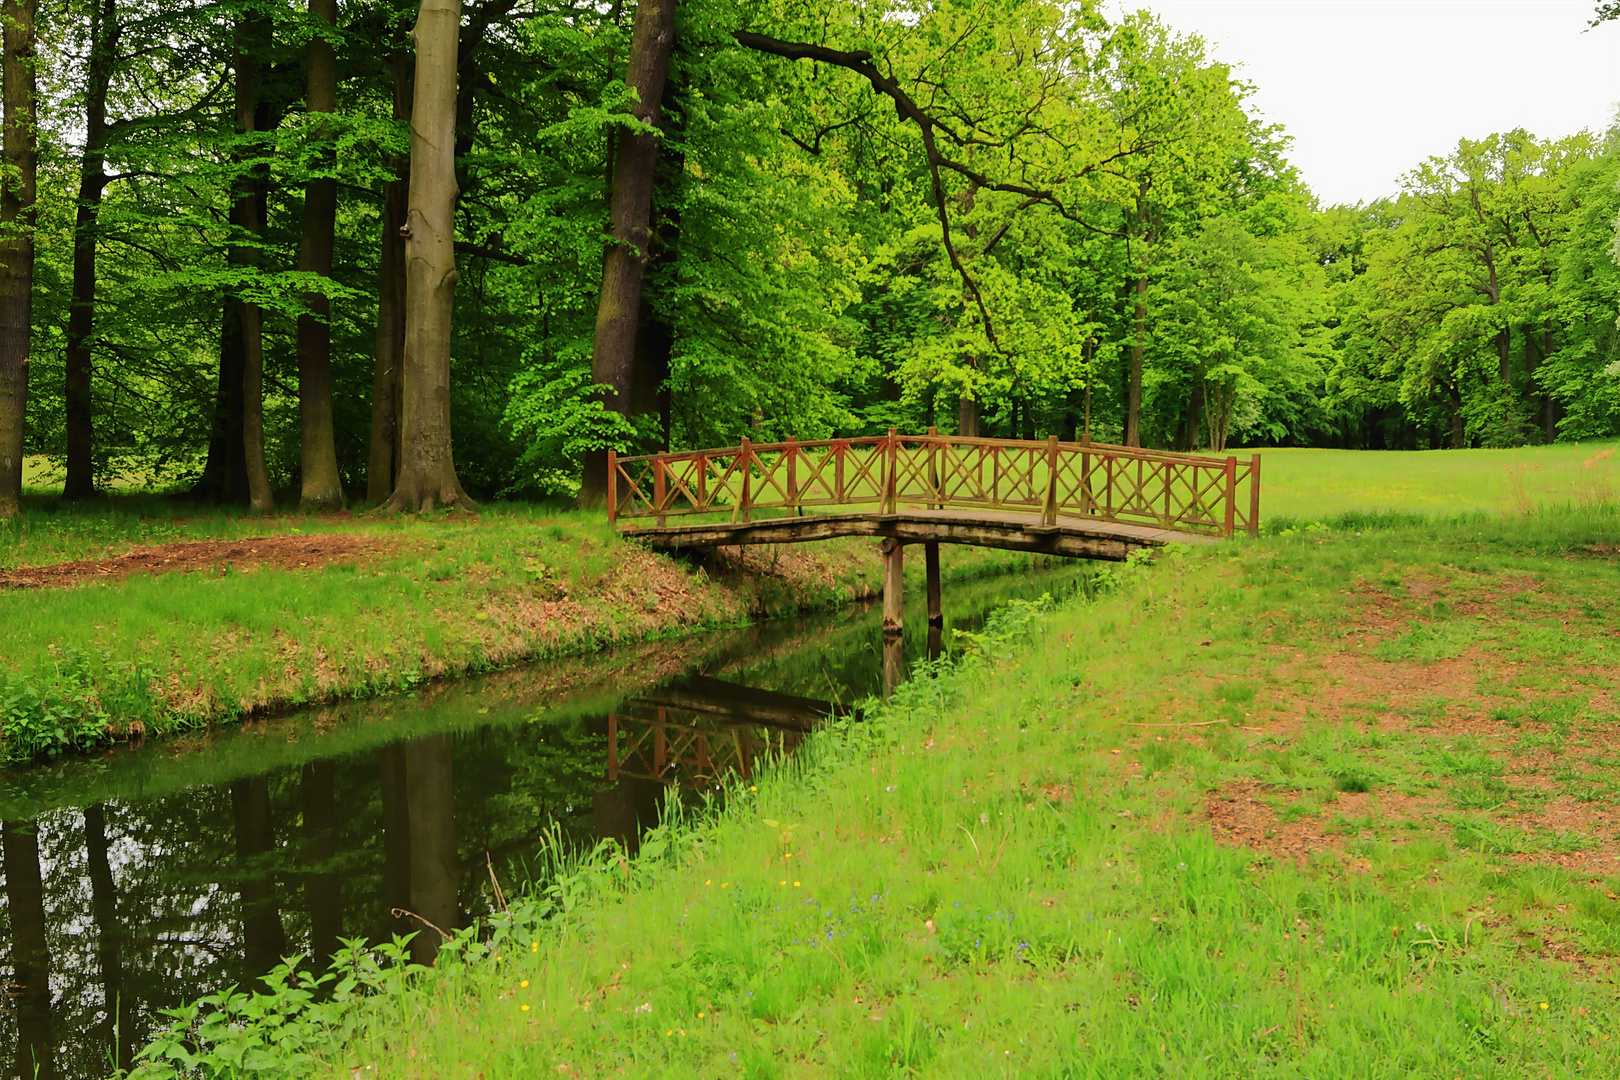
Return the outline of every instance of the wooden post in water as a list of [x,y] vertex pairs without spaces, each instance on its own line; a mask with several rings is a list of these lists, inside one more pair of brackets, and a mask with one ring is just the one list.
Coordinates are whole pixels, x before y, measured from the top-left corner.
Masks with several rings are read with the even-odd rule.
[[904,672],[902,641],[903,544],[895,538],[885,538],[879,548],[883,556],[883,667],[882,688],[884,696],[888,696],[903,678]]
[[943,628],[942,595],[939,556],[939,543],[935,541],[927,541],[924,545],[925,551],[928,624],[931,633]]

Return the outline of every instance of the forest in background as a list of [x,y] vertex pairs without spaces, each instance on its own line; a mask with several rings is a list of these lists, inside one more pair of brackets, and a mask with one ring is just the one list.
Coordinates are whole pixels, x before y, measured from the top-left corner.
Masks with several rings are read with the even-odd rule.
[[[454,57],[454,269],[447,394],[456,474],[473,497],[577,495],[600,453],[925,429],[1008,437],[1059,436],[1184,450],[1273,445],[1396,448],[1507,446],[1620,433],[1619,127],[1552,140],[1515,130],[1468,141],[1413,167],[1392,197],[1353,207],[1319,205],[1288,161],[1288,136],[1249,107],[1251,89],[1190,36],[1145,13],[1107,19],[1093,4],[764,0],[747,6],[703,0],[472,0],[442,7],[460,22]],[[18,238],[31,239],[25,412],[0,392],[0,413],[18,414],[25,455],[47,455],[71,498],[133,483],[247,503],[256,423],[269,485],[310,508],[388,500],[403,461],[413,111],[423,117],[418,7],[381,0],[67,0],[35,11],[34,0],[6,0],[6,197],[0,209],[0,377],[14,353]],[[23,108],[13,44],[25,10],[36,34],[37,202],[17,179]]]

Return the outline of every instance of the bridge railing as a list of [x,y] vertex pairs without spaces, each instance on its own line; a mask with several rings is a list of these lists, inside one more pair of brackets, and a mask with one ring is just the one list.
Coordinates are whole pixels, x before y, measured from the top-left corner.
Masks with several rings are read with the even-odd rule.
[[729,513],[734,521],[750,521],[757,510],[801,515],[829,507],[870,507],[882,514],[907,509],[974,509],[1036,513],[1050,526],[1060,517],[1083,517],[1217,536],[1258,533],[1260,460],[1182,454],[1083,442],[1002,440],[938,435],[899,435],[892,431],[885,436],[757,444],[745,439],[738,447],[622,457],[609,453],[608,512],[613,521],[652,518],[662,527],[672,517]]

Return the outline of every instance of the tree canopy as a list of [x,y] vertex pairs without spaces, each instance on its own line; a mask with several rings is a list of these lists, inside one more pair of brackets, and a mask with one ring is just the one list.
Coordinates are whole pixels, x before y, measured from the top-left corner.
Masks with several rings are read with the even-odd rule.
[[[1110,18],[1094,3],[886,0],[653,0],[611,5],[558,0],[309,0],[301,6],[265,0],[72,0],[34,15],[32,0],[8,0],[4,199],[0,203],[0,456],[45,457],[72,498],[118,482],[181,488],[221,501],[423,505],[495,496],[577,496],[601,453],[926,428],[1020,438],[1047,434],[1188,450],[1267,445],[1440,448],[1585,438],[1620,433],[1619,129],[1547,138],[1517,129],[1466,141],[1414,166],[1389,197],[1357,206],[1321,206],[1289,162],[1287,133],[1256,118],[1249,86],[1209,55],[1203,42],[1144,12]],[[13,37],[37,38],[32,65],[13,58]]]

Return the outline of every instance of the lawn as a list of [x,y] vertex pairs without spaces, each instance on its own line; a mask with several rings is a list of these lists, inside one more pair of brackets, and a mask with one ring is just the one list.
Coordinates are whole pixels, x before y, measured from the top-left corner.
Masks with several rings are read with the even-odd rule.
[[1620,825],[1613,771],[1619,758],[1620,570],[1611,559],[1620,516],[1604,508],[1361,529],[1325,529],[1168,555],[1106,572],[1100,597],[1009,611],[952,667],[918,676],[867,721],[816,737],[805,754],[696,819],[668,823],[630,863],[608,848],[542,863],[510,916],[484,896],[486,936],[447,951],[434,971],[364,977],[387,988],[367,1001],[339,998],[312,1015],[285,992],[267,1003],[276,1021],[225,1030],[221,1054],[258,1042],[282,1068],[345,1076],[982,1077],[1570,1077],[1620,1075],[1614,968],[1620,945]]
[[1279,518],[1310,522],[1352,512],[1445,515],[1474,512],[1523,513],[1538,507],[1566,505],[1589,506],[1613,501],[1620,492],[1620,443],[1608,441],[1487,450],[1397,452],[1278,448],[1231,451],[1242,456],[1258,452],[1262,457],[1262,519]]
[[[641,641],[840,604],[875,593],[881,579],[875,544],[847,540],[774,552],[725,553],[703,565],[659,555],[620,538],[600,513],[513,504],[495,505],[479,516],[280,515],[263,519],[219,511],[201,514],[147,497],[34,510],[0,527],[0,755],[23,761],[121,738],[172,733],[308,703],[407,689],[428,679],[496,668],[535,658],[593,651],[608,643]],[[951,580],[1029,565],[1029,555],[963,548],[947,552],[941,568]],[[921,562],[911,570],[921,588]]]

